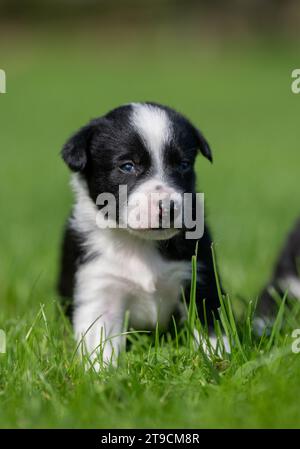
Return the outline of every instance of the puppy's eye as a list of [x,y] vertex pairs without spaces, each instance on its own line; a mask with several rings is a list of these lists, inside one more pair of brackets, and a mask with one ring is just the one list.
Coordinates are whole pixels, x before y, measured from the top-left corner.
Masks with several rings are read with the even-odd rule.
[[179,170],[183,172],[184,172],[189,170],[191,166],[191,163],[190,162],[186,160],[182,160],[178,165]]
[[123,172],[127,174],[134,174],[136,171],[134,163],[130,162],[127,162],[119,166],[119,169]]

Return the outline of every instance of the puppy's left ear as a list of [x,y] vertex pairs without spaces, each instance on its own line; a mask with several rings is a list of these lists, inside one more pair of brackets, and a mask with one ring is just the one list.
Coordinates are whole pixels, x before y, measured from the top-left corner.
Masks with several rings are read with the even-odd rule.
[[207,158],[211,163],[213,162],[213,158],[211,149],[207,141],[201,133],[197,128],[194,128],[194,130],[198,144],[198,147],[203,156]]
[[94,129],[93,122],[83,127],[72,136],[68,140],[63,147],[61,154],[63,159],[70,169],[75,172],[82,172],[85,168],[87,164],[88,160],[88,149],[92,134]]

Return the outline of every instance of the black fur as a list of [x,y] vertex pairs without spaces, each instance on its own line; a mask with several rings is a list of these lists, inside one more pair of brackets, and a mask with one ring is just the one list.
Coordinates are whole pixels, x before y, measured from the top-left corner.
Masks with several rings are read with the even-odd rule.
[[[196,246],[197,242],[197,259],[198,263],[197,270],[197,306],[199,317],[204,323],[204,306],[203,302],[205,299],[205,305],[207,324],[213,328],[213,315],[218,319],[217,310],[220,306],[215,275],[214,270],[212,254],[212,240],[208,226],[205,226],[203,237],[197,241],[191,239],[186,241],[183,231],[169,240],[159,242],[159,250],[164,257],[170,260],[185,260],[190,261],[196,250]],[[190,296],[190,282],[184,287],[184,295],[188,305]],[[222,294],[224,292],[221,286]]]

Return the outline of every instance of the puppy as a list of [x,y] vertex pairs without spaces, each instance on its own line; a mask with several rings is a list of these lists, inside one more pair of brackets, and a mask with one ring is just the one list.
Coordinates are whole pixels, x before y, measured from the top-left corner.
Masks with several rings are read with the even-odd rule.
[[[71,306],[66,309],[71,317],[76,338],[83,344],[91,360],[100,357],[104,364],[115,363],[118,355],[124,346],[124,317],[127,312],[130,326],[137,330],[154,330],[157,325],[164,331],[172,322],[172,316],[179,320],[186,318],[182,300],[182,288],[188,303],[190,295],[191,271],[191,260],[198,242],[198,261],[197,304],[199,316],[204,321],[203,301],[205,300],[208,326],[213,326],[213,312],[217,312],[219,302],[211,250],[212,241],[208,227],[204,224],[203,235],[186,239],[186,228],[174,227],[176,211],[184,209],[182,195],[188,193],[193,195],[192,211],[195,212],[195,178],[194,165],[198,152],[212,162],[211,149],[202,134],[182,115],[168,107],[153,103],[133,103],[116,108],[104,116],[93,120],[73,135],[64,146],[62,152],[63,159],[73,173],[72,185],[76,201],[66,227],[62,248],[61,267],[58,288],[65,305],[71,299]],[[135,199],[139,196],[144,197],[138,213],[151,219],[151,223],[124,226],[125,209],[135,210]],[[162,226],[162,218],[166,212],[173,213],[168,226]],[[127,198],[120,198],[120,185],[127,189]],[[106,202],[98,198],[103,194],[108,196]],[[153,210],[147,211],[145,206],[150,204]],[[152,194],[159,194],[159,199],[153,199]],[[107,207],[110,198],[112,204]]]
[[266,323],[272,323],[278,308],[276,305],[276,298],[282,298],[286,293],[289,300],[300,300],[300,220],[299,218],[294,227],[288,236],[281,252],[275,266],[271,279],[261,294],[260,297],[257,310],[257,318],[256,323],[259,328],[263,329]]

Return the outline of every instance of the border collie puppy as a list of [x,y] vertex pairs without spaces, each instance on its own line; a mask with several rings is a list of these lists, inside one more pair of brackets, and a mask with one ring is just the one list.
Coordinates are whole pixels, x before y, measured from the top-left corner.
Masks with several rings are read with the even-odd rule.
[[275,296],[282,298],[287,293],[289,300],[300,300],[300,219],[298,219],[295,226],[288,236],[277,261],[270,281],[261,294],[258,306],[258,316],[262,317],[257,319],[257,321],[261,322],[261,328],[266,323],[273,319],[277,311]]
[[[213,326],[213,314],[219,306],[219,302],[211,251],[211,236],[205,224],[202,238],[187,239],[184,230],[174,226],[174,217],[177,209],[184,208],[180,200],[169,201],[169,211],[175,213],[169,227],[162,226],[161,219],[165,212],[164,201],[173,195],[196,194],[194,165],[198,152],[212,162],[211,149],[202,134],[183,116],[170,108],[154,103],[133,103],[116,108],[104,116],[93,120],[73,135],[64,146],[62,152],[63,159],[73,173],[72,185],[76,201],[66,226],[62,250],[61,267],[58,288],[65,305],[68,299],[71,304],[67,311],[72,320],[75,335],[93,361],[100,358],[105,364],[115,363],[118,355],[124,346],[124,316],[128,314],[130,327],[139,330],[154,330],[158,324],[162,331],[172,324],[172,316],[182,319],[186,316],[182,300],[182,288],[188,303],[191,278],[191,259],[198,241],[198,264],[197,305],[200,319],[204,320],[203,301],[205,301],[208,326]],[[121,226],[125,209],[138,194],[144,196],[144,204],[151,204],[158,214],[159,222],[156,226]],[[103,209],[110,212],[97,198],[104,193],[114,197],[117,212],[103,216]],[[120,186],[126,186],[128,198],[121,200],[119,194]],[[152,201],[152,193],[160,193],[160,201]],[[115,226],[98,226],[105,221]]]

